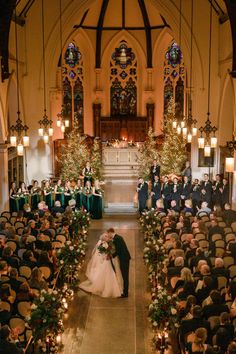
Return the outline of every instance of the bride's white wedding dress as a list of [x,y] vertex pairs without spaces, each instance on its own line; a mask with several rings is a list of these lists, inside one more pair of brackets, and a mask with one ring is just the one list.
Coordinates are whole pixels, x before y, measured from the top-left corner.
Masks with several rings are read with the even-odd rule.
[[97,248],[101,244],[107,242],[99,240],[93,251],[92,256],[87,266],[86,275],[88,279],[80,284],[79,288],[88,292],[98,295],[102,297],[120,297],[122,293],[123,289],[123,281],[120,269],[119,262],[118,258],[116,257],[111,260],[106,259],[106,256],[100,253]]

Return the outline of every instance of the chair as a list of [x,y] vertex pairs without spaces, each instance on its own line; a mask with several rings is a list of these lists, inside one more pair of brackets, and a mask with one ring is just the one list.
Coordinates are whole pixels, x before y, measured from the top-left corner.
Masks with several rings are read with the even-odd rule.
[[6,239],[6,235],[2,234],[0,234],[0,239],[6,240],[4,239]]
[[5,223],[5,227],[7,228],[12,227],[12,223],[8,221]]
[[235,232],[236,232],[236,221],[234,221],[231,225],[232,230]]
[[225,241],[223,240],[216,240],[215,243],[215,247],[220,247],[225,248]]
[[228,279],[226,277],[222,276],[218,276],[217,278],[218,284],[218,289],[221,290],[221,289],[226,287],[228,282]]
[[26,266],[20,266],[19,269],[19,273],[20,275],[26,277],[24,278],[29,279],[31,275],[31,271],[32,272],[30,267]]
[[56,235],[56,240],[57,240],[63,243],[63,245],[66,241],[67,240],[65,236],[60,234]]
[[202,240],[206,240],[206,235],[202,233],[196,233],[194,237],[195,239],[199,241]]
[[231,256],[225,256],[223,257],[224,265],[226,268],[227,268],[231,266],[232,265],[234,265],[234,258]]
[[219,223],[218,221],[218,225],[223,228],[226,227],[226,223],[224,221],[220,221]]
[[230,277],[233,278],[236,276],[236,265],[232,265],[228,268],[230,272]]
[[216,234],[212,235],[212,241],[214,242],[218,240],[222,240],[222,235],[220,234]]
[[15,241],[7,241],[6,244],[6,246],[10,247],[14,253],[16,251],[17,245]]
[[209,221],[209,217],[207,213],[205,212],[200,212],[198,215],[201,219],[203,222],[208,221]]
[[17,220],[14,224],[15,229],[19,229],[17,228],[21,227],[25,228],[25,226],[24,222],[18,221]]
[[232,232],[228,233],[225,235],[225,237],[226,243],[230,243],[228,242],[235,240],[235,234]]
[[233,233],[231,232],[233,231],[231,227],[224,227],[224,231],[225,235],[229,233]]
[[27,278],[25,276],[21,275],[17,277],[17,280],[23,283],[26,282],[27,282]]
[[199,241],[199,247],[203,248],[204,250],[208,250],[209,246],[209,242],[206,240],[202,240],[204,239],[200,240]]
[[52,244],[52,248],[55,249],[59,249],[63,247],[65,245],[63,244],[59,241],[53,241]]
[[9,276],[5,275],[2,275],[0,278],[0,283],[10,282],[8,281],[10,280]]
[[12,216],[11,215],[10,220],[11,225],[15,225],[14,224],[16,220],[16,216]]
[[7,217],[3,216],[0,216],[0,223],[5,221],[6,223],[8,221]]
[[23,227],[18,227],[16,230],[17,235],[21,236],[23,233],[25,228]]
[[9,302],[4,301],[0,301],[0,311],[4,311],[4,310],[8,312],[12,311],[11,310],[11,306]]
[[18,313],[21,317],[26,318],[29,314],[30,316],[31,308],[31,302],[27,301],[20,301],[19,303],[18,301],[17,308]]
[[212,331],[216,326],[220,324],[220,317],[218,316],[210,316],[208,319],[209,324],[210,322],[210,327]]
[[220,258],[224,258],[223,257],[225,253],[225,249],[221,247],[216,247],[215,250],[215,256]]
[[47,280],[50,278],[51,274],[51,269],[49,267],[45,266],[42,266],[38,268],[42,271],[43,275],[43,277]]
[[11,216],[11,212],[7,211],[5,211],[1,213],[1,216],[3,216],[7,218],[9,220]]

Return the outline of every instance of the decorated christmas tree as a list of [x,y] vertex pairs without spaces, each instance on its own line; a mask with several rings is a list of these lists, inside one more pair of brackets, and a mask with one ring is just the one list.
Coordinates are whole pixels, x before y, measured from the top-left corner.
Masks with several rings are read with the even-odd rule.
[[179,175],[187,158],[186,147],[185,142],[181,134],[179,135],[176,130],[173,126],[173,121],[175,117],[175,103],[173,97],[169,104],[166,116],[164,118],[164,127],[163,131],[164,135],[164,142],[162,147],[160,156],[161,170],[162,175],[168,175],[172,174]]
[[101,181],[103,176],[102,165],[102,156],[101,147],[98,139],[95,138],[93,144],[91,152],[91,166],[94,172],[94,174],[93,178],[98,180]]
[[72,179],[77,180],[82,173],[82,171],[87,161],[89,161],[90,154],[86,142],[86,136],[81,136],[77,127],[75,127],[69,134],[67,138],[67,143],[64,147],[62,151],[60,162],[61,162],[61,175],[62,179],[67,180],[67,179],[72,180]]
[[152,128],[150,127],[148,131],[147,137],[145,142],[144,143],[141,147],[139,151],[138,164],[139,162],[139,176],[146,180],[150,179],[150,169],[153,163],[154,158],[155,159],[157,160],[158,165],[160,161],[160,157],[156,140],[154,133]]

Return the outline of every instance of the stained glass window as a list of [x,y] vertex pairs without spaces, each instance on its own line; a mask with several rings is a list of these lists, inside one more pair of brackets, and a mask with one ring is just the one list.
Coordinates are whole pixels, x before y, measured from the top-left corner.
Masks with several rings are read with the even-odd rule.
[[182,117],[184,112],[184,102],[185,92],[184,88],[185,78],[185,68],[183,60],[183,56],[181,50],[176,42],[172,42],[168,48],[165,55],[164,68],[164,114],[166,113],[171,97],[174,97],[176,105],[176,117]]
[[84,125],[83,118],[84,104],[83,95],[84,97],[83,88],[83,60],[82,55],[78,47],[74,42],[70,42],[64,54],[63,71],[63,93],[64,97],[63,101],[64,105],[64,113],[66,117],[68,117],[71,122],[77,122],[80,130],[83,134]]
[[122,41],[119,47],[115,49],[111,57],[110,68],[110,80],[111,84],[110,93],[110,98],[111,116],[135,116],[137,113],[137,64],[136,57],[131,48],[129,48],[126,42]]

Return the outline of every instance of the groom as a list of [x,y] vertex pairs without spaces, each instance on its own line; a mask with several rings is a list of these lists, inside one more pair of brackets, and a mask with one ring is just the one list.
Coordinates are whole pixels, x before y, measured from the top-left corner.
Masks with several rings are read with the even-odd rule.
[[120,267],[124,285],[123,293],[120,297],[128,297],[129,279],[129,264],[131,257],[126,244],[122,236],[116,234],[114,229],[110,227],[107,231],[108,235],[110,236],[113,241],[115,248],[115,253],[113,254],[113,258],[117,256],[118,256],[120,263]]

